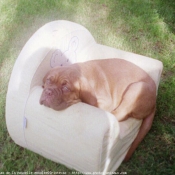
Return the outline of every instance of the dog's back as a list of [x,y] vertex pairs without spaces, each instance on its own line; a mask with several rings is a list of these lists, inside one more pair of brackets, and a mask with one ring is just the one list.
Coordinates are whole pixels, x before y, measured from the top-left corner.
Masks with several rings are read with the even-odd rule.
[[98,103],[98,107],[108,111],[111,111],[118,106],[121,101],[123,94],[129,85],[133,83],[140,82],[145,82],[147,83],[154,88],[156,88],[154,82],[148,74],[140,68],[132,63],[124,60],[122,59],[105,59],[101,60],[92,60],[87,62],[81,63],[76,63],[79,68],[81,76],[83,76],[87,78],[93,90],[94,90],[97,97]]

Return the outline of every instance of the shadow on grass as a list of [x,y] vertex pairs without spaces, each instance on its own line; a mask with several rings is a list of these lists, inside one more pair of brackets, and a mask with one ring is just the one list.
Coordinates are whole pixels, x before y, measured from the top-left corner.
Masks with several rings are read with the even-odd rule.
[[162,17],[164,21],[167,25],[170,31],[175,34],[175,1],[173,0],[169,0],[167,1],[163,0],[159,0],[157,6],[157,12],[159,13],[160,17]]
[[149,1],[145,0],[141,1],[132,0],[127,2],[127,4],[125,0],[117,3],[117,0],[111,7],[110,12],[108,18],[111,22],[115,26],[114,33],[117,37],[125,37],[125,43],[127,46],[129,51],[136,52],[136,53],[144,55],[158,59],[164,62],[164,51],[168,49],[170,44],[169,45],[170,39],[168,33],[170,32],[169,25],[167,21],[168,20],[164,20],[164,16],[166,15],[165,10],[169,12],[166,19],[170,18],[174,15],[174,11],[167,8],[171,6],[171,3],[167,1],[166,2],[162,1]]
[[9,6],[9,8],[13,8],[14,13],[9,15],[10,20],[11,22],[6,25],[6,33],[7,33],[3,41],[3,45],[0,45],[1,49],[0,64],[0,68],[1,68],[5,59],[8,59],[10,50],[13,48],[19,52],[27,41],[35,31],[41,27],[43,25],[48,22],[61,19],[73,20],[74,19],[74,15],[76,12],[76,8],[78,5],[78,1],[72,1],[71,4],[67,1],[47,1],[43,0],[41,4],[41,1],[31,1],[19,0],[15,2],[12,3],[13,7],[9,5],[8,3],[3,6]]

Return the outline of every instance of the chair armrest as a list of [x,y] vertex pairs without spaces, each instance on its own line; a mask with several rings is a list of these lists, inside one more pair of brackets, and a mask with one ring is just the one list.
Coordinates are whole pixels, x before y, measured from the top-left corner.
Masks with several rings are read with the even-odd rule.
[[[100,170],[96,168],[101,167],[101,156],[103,149],[107,149],[107,147],[104,147],[104,140],[113,143],[119,136],[119,124],[115,117],[111,114],[100,109],[83,103],[79,103],[71,106],[65,110],[60,111],[56,111],[52,109],[39,104],[39,99],[43,89],[39,86],[32,89],[28,100],[26,106],[25,117],[27,121],[26,129],[24,129],[26,146],[29,149],[47,158],[65,165],[68,167],[84,172],[96,172]],[[104,138],[107,136],[108,134],[108,138]],[[108,140],[110,137],[110,141]]]

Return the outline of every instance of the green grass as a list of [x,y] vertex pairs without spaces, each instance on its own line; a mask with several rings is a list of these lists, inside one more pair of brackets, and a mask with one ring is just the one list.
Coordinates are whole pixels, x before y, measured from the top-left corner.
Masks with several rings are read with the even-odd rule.
[[116,172],[122,171],[132,175],[157,175],[164,174],[171,175],[175,174],[175,95],[175,4],[175,0],[164,0],[101,0],[73,0],[75,1],[66,0],[0,0],[0,172],[24,171],[56,171],[66,172],[70,175],[72,171],[62,165],[57,164],[18,146],[12,141],[8,134],[5,122],[5,101],[8,83],[13,66],[20,51],[26,42],[37,29],[48,22],[61,19],[73,21],[85,26],[92,34],[98,43],[104,44],[109,46],[155,58],[163,62],[164,66],[164,70],[161,79],[157,101],[157,110],[153,126],[151,130],[128,163],[123,163]]

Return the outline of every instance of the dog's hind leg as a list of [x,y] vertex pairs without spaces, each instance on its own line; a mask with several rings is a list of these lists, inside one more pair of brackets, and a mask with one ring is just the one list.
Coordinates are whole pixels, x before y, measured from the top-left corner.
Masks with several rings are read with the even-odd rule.
[[125,161],[129,160],[133,153],[140,143],[144,138],[150,129],[151,128],[155,112],[156,100],[156,89],[154,85],[145,83],[146,82],[137,82],[139,83],[134,83],[130,85],[129,85],[124,94],[121,102],[119,106],[113,111],[112,112],[116,117],[119,121],[123,121],[131,117],[138,119],[143,119],[139,132],[132,144],[125,158]]
[[143,82],[135,82],[137,83],[133,83],[128,86],[123,94],[121,101],[117,108],[112,111],[111,113],[115,115],[118,121],[123,121],[131,117],[138,119],[143,119],[150,115],[150,114],[153,110],[155,108],[156,102],[156,89],[155,84],[150,84]]
[[143,119],[139,132],[136,137],[128,151],[126,155],[124,160],[125,162],[129,160],[136,149],[141,142],[144,138],[151,128],[155,113],[155,108],[152,113],[147,117],[144,119]]

